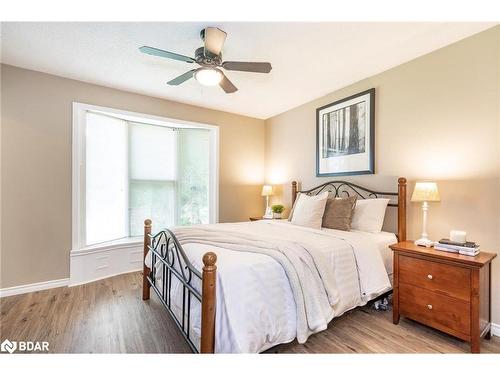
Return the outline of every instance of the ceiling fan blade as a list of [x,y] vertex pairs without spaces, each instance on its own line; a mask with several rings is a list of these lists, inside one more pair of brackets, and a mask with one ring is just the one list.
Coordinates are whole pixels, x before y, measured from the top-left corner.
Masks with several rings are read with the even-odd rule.
[[196,61],[193,58],[186,56],[167,51],[147,46],[143,46],[139,48],[140,52],[147,54],[161,57],[168,58],[189,63],[192,63]]
[[242,71],[250,72],[265,73],[269,73],[272,68],[271,64],[266,62],[245,62],[231,61],[223,62],[222,67],[227,70]]
[[224,31],[214,27],[207,27],[204,31],[204,35],[205,51],[209,51],[211,53],[215,55],[219,55],[221,51],[227,35]]
[[167,82],[167,84],[172,85],[178,85],[184,82],[193,77],[194,73],[196,70],[197,69],[193,69]]
[[233,93],[237,91],[238,90],[236,86],[223,74],[222,73],[223,77],[219,85],[225,92],[226,93]]

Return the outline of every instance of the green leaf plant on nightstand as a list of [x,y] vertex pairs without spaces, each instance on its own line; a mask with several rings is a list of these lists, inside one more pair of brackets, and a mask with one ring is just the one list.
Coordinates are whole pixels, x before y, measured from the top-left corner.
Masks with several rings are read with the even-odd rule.
[[273,218],[276,219],[280,219],[282,218],[282,214],[285,208],[284,206],[280,204],[275,204],[277,205],[272,205],[271,207],[273,214]]

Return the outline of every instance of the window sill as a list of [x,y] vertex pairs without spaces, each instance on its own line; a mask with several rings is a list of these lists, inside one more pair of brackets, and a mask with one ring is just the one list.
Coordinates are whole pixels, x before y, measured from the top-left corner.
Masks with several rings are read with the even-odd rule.
[[77,256],[84,255],[106,251],[116,249],[124,249],[137,247],[143,244],[143,236],[138,236],[136,237],[130,237],[98,244],[87,246],[79,249],[75,249],[71,250],[71,256]]

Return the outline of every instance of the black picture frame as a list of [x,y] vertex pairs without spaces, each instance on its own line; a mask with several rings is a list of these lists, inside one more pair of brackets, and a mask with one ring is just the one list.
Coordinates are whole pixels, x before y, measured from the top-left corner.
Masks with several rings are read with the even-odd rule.
[[[371,88],[371,89],[364,91],[320,107],[316,109],[316,176],[319,177],[342,176],[354,175],[373,174],[375,173],[375,88]],[[368,153],[368,158],[367,167],[368,168],[354,171],[344,171],[320,172],[320,137],[321,125],[320,112],[330,107],[334,107],[346,102],[367,95],[370,97],[369,116],[368,114],[369,123],[367,126],[370,130],[370,138],[368,144],[370,149],[364,152]]]

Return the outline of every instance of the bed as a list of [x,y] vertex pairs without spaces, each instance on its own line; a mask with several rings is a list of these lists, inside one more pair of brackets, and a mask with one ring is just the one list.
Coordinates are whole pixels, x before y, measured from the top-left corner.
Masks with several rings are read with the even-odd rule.
[[355,195],[360,199],[385,197],[391,199],[388,206],[397,208],[397,234],[385,232],[373,233],[301,227],[284,220],[268,220],[240,223],[214,224],[162,230],[153,235],[151,220],[145,220],[143,300],[150,299],[150,290],[154,291],[177,325],[193,352],[210,353],[257,353],[296,339],[303,344],[310,335],[324,330],[332,319],[391,291],[392,257],[387,245],[406,238],[406,180],[401,177],[398,181],[398,192],[378,192],[344,181],[332,181],[306,191],[298,191],[296,182],[292,182],[292,200],[296,199],[298,193],[314,196],[327,191],[334,197]]

